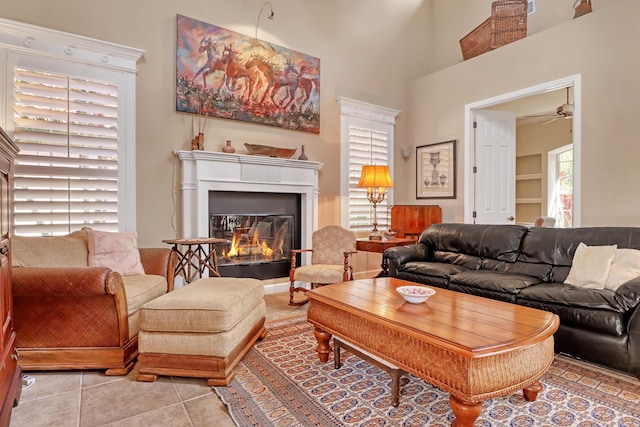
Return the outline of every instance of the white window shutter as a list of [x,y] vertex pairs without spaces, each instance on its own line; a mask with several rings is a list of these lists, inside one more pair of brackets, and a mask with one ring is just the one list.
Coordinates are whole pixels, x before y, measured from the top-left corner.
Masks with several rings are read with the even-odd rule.
[[[362,166],[367,165],[389,166],[393,181],[393,151],[395,118],[399,111],[342,97],[337,99],[340,106],[341,124],[341,210],[341,222],[343,226],[355,231],[372,231],[373,213],[372,204],[367,200],[367,189],[356,187],[361,175]],[[388,229],[390,225],[390,208],[393,204],[393,189],[388,189],[385,200],[376,207],[378,230]]]
[[59,235],[88,226],[108,231],[118,231],[118,87],[113,84],[20,68],[14,68],[14,139],[20,149],[15,164],[15,232],[21,235]]
[[[16,160],[15,177],[15,233],[23,235],[52,235],[63,234],[87,226],[101,230],[136,231],[135,156],[135,94],[137,63],[144,54],[142,50],[60,31],[0,18],[0,72],[6,92],[0,110],[0,124],[14,139],[21,150]],[[26,44],[25,40],[38,42]]]

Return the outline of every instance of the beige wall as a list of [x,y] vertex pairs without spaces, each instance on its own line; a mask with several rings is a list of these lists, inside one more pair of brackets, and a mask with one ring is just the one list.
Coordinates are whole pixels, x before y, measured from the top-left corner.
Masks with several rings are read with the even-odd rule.
[[[640,225],[640,199],[635,196],[634,184],[640,180],[640,170],[637,166],[640,150],[635,123],[640,106],[640,86],[636,77],[640,74],[640,55],[636,54],[640,31],[637,20],[640,15],[640,3],[635,0],[619,0],[578,19],[568,21],[491,52],[436,72],[410,84],[406,118],[408,123],[408,139],[414,146],[453,139],[460,140],[458,179],[458,199],[441,201],[445,221],[464,221],[464,190],[462,185],[464,166],[465,125],[464,120],[465,105],[495,96],[576,74],[582,75],[582,107],[581,146],[582,188],[580,195],[582,202],[582,225]],[[396,203],[416,203],[411,185],[396,193]],[[415,167],[406,167],[403,178],[396,176],[396,180],[410,183],[415,181]]]
[[[474,29],[491,15],[491,5],[494,0],[429,0],[429,19],[430,37],[433,41],[429,73],[448,67],[462,61],[462,57],[459,40]],[[556,25],[560,25],[573,18],[575,11],[573,7],[575,0],[536,0],[536,12],[528,16],[527,23],[527,35],[531,36]],[[598,11],[620,0],[594,0],[592,10]],[[563,38],[555,42],[561,42],[567,39]]]
[[[529,19],[529,38],[463,63],[457,41],[489,15],[491,0],[348,0],[273,0],[275,21],[261,20],[259,38],[321,58],[322,115],[320,136],[240,122],[212,118],[208,126],[205,147],[217,151],[225,139],[231,139],[237,148],[248,142],[287,147],[305,145],[308,158],[325,163],[320,176],[319,226],[339,222],[339,121],[336,97],[344,96],[401,110],[396,129],[395,203],[418,203],[415,198],[415,146],[456,138],[459,142],[458,159],[464,159],[464,104],[576,73],[583,74],[583,170],[588,171],[583,180],[583,224],[635,222],[636,200],[613,190],[638,180],[638,146],[631,125],[638,111],[638,55],[634,55],[639,34],[635,19],[640,9],[634,0],[597,0],[593,13],[572,22],[572,0],[537,0],[538,12]],[[185,15],[252,36],[262,0],[161,1],[153,0],[90,2],[75,0],[2,0],[1,17],[140,48],[146,52],[138,67],[137,114],[137,220],[141,246],[160,245],[162,239],[175,236],[172,214],[181,210],[179,187],[172,181],[181,175],[171,151],[188,147],[192,136],[190,116],[175,112],[175,14]],[[445,221],[462,221],[464,191],[460,166],[457,200],[428,200],[443,206]],[[399,152],[405,147],[411,148],[412,156],[406,161]],[[173,221],[179,236],[181,219],[179,215]]]
[[[304,144],[306,153],[311,160],[323,162],[324,166],[320,173],[320,193],[319,226],[340,222],[339,123],[337,97],[342,96],[403,110],[405,82],[425,74],[427,57],[422,47],[426,38],[425,9],[420,0],[397,2],[393,0],[332,0],[314,1],[272,0],[276,18],[271,21],[261,17],[258,38],[321,58],[321,129],[318,135],[222,119],[210,119],[205,137],[205,149],[218,152],[225,140],[230,139],[236,148],[243,148],[244,142],[296,148]],[[144,246],[162,245],[161,240],[175,236],[172,220],[175,209],[177,215],[174,221],[178,237],[181,232],[181,193],[172,179],[179,181],[181,170],[172,153],[174,149],[189,149],[192,136],[191,116],[175,111],[175,64],[176,14],[184,15],[253,36],[257,17],[264,2],[260,0],[161,1],[157,0],[111,0],[107,2],[90,2],[79,0],[3,0],[0,15],[4,18],[29,23],[142,49],[146,56],[138,63],[137,96],[137,222],[140,244]]]

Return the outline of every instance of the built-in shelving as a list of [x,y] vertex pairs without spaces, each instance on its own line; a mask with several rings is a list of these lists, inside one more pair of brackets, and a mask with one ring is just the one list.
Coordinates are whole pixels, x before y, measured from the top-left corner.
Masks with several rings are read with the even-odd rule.
[[516,156],[516,223],[520,223],[524,224],[533,223],[537,217],[542,216],[543,203],[542,178],[542,154],[533,154],[531,155]]

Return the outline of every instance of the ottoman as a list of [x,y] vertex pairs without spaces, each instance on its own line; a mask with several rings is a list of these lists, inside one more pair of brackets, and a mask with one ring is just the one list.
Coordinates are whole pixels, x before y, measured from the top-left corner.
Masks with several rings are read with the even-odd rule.
[[243,278],[226,278],[219,277],[200,279],[146,303],[140,308],[140,330],[138,335],[139,367],[138,381],[155,381],[159,375],[207,378],[209,386],[227,386],[234,377],[233,369],[255,342],[267,335],[264,326],[266,310],[263,285],[259,280]]

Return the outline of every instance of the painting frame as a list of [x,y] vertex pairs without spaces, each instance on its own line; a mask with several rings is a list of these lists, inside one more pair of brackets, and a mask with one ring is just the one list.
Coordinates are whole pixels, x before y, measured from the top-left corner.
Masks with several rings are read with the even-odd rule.
[[281,46],[202,21],[177,14],[176,60],[176,111],[218,118],[236,120],[286,129],[319,134],[321,105],[320,90],[320,58],[289,48]]
[[457,139],[447,141],[423,145],[416,147],[416,199],[456,199],[456,186],[457,164],[456,151]]

